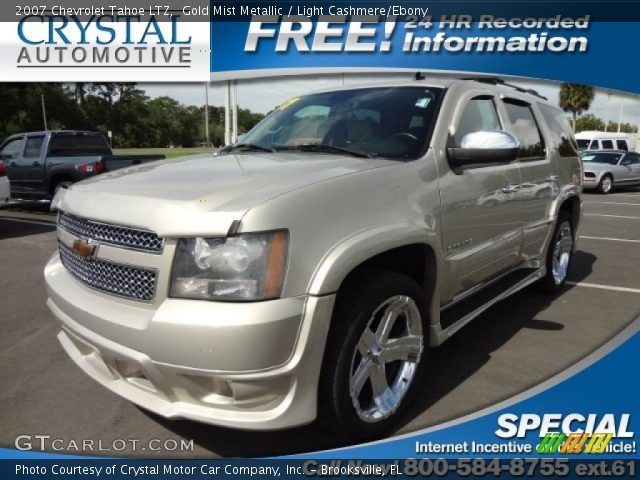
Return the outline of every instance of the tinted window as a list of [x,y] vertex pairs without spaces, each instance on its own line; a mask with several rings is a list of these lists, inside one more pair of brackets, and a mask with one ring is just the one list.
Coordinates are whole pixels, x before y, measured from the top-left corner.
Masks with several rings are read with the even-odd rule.
[[[571,127],[564,113],[560,110],[544,104],[539,104],[540,109],[545,120],[551,132],[551,140],[554,146],[558,149],[558,153],[563,157],[574,157],[578,155],[577,148],[578,144],[576,144]],[[587,143],[581,147],[584,148],[588,145],[588,140],[581,140]]]
[[624,140],[616,140],[617,148],[619,150],[623,150],[628,151],[628,146],[626,141]]
[[597,150],[599,149],[599,145],[597,140],[593,140],[590,145],[589,148],[591,150]]
[[82,134],[58,134],[54,136],[52,145],[48,156],[77,156],[100,155],[111,155],[111,149],[102,135],[98,134]]
[[625,159],[630,161],[630,163],[634,165],[636,164],[640,164],[640,156],[636,154],[631,153],[626,155]]
[[603,140],[601,141],[602,145],[602,148],[605,149],[613,149],[613,141],[609,140]]
[[316,145],[333,146],[366,153],[372,156],[402,159],[417,158],[429,140],[430,127],[435,120],[436,106],[441,90],[436,88],[414,87],[383,87],[377,88],[355,89],[314,94],[291,99],[278,107],[243,137],[241,144],[254,144],[282,151],[308,149]]
[[514,134],[518,139],[520,143],[520,158],[533,158],[545,156],[545,151],[544,142],[532,111],[530,105],[512,100],[506,100],[505,104],[512,128]]
[[1,155],[6,159],[13,159],[17,158],[20,148],[22,144],[22,137],[10,140],[4,145],[0,151],[0,155]]
[[24,155],[23,153],[24,158],[39,158],[41,155],[42,148],[44,141],[44,136],[38,136],[36,137],[28,137],[25,144]]
[[[577,142],[578,147],[581,149],[587,149],[589,146],[589,142],[591,141],[584,139],[578,139]],[[544,111],[543,112],[544,114]]]
[[604,164],[617,165],[622,155],[617,153],[595,152],[597,153],[583,153],[581,156],[581,160],[585,163],[599,163]]
[[480,131],[492,131],[501,130],[501,125],[493,99],[490,97],[482,96],[471,99],[467,104],[464,109],[454,136],[454,140],[455,146],[460,146],[463,138],[467,134]]

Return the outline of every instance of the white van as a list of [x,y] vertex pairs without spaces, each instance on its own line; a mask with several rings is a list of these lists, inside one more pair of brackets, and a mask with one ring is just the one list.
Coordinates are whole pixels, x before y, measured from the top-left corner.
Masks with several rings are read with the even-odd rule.
[[603,132],[597,131],[584,131],[576,134],[575,137],[580,150],[614,150],[635,151],[637,143],[637,133],[631,133]]

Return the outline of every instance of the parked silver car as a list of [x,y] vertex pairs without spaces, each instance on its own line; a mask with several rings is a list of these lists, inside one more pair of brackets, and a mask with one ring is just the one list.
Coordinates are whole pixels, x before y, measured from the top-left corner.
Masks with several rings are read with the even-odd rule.
[[116,393],[160,415],[244,429],[281,429],[309,423],[319,416],[331,427],[355,440],[383,435],[398,425],[424,379],[427,349],[440,345],[493,304],[533,283],[548,292],[559,292],[566,281],[581,216],[581,165],[572,131],[563,112],[538,95],[496,81],[467,79],[452,81],[420,81],[334,90],[296,97],[279,106],[235,145],[215,156],[205,155],[156,162],[96,176],[57,193],[52,205],[59,210],[58,249],[45,268],[49,307],[62,324],[58,339],[71,358],[91,377]]
[[584,177],[583,185],[584,189],[595,189],[601,193],[605,194],[609,193],[617,186],[631,186],[640,185],[640,155],[634,152],[620,151],[584,151],[580,156],[583,163]]

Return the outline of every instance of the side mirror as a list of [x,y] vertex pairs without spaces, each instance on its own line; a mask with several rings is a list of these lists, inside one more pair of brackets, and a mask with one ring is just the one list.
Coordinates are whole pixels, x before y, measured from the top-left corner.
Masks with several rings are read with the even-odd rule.
[[629,159],[624,159],[621,161],[621,165],[623,166],[627,166],[631,164],[631,160]]
[[461,166],[469,164],[500,163],[510,162],[518,158],[520,146],[519,142],[515,136],[508,132],[502,131],[477,131],[465,135],[462,140],[460,147],[451,147],[447,148],[447,153],[450,163],[455,166]]

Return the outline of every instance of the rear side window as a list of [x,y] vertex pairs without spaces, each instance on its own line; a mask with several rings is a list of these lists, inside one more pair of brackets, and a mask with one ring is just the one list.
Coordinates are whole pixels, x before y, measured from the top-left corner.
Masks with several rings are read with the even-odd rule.
[[613,141],[611,140],[603,140],[601,141],[602,145],[602,148],[605,149],[613,149]]
[[[538,104],[543,116],[551,132],[551,141],[557,149],[561,157],[576,157],[578,154],[578,144],[581,142],[576,143],[571,127],[564,113],[560,110],[544,104]],[[586,148],[588,145],[588,140],[582,140],[581,148]]]
[[516,100],[512,100],[506,99],[505,105],[511,124],[513,132],[520,142],[520,149],[519,158],[524,159],[529,159],[543,157],[545,154],[545,149],[544,142],[530,105]]
[[37,136],[35,137],[28,137],[26,141],[25,146],[23,157],[26,158],[40,158],[44,141],[44,136]]
[[103,136],[98,134],[62,134],[54,136],[49,155],[53,157],[60,156],[78,156],[101,155],[110,155],[111,153],[109,146]]
[[492,131],[501,130],[501,125],[492,96],[480,96],[471,99],[466,105],[460,118],[459,123],[454,136],[454,142],[456,146],[460,146],[463,138],[467,134],[480,131]]
[[617,148],[619,150],[629,151],[628,150],[628,146],[626,140],[616,140]]

